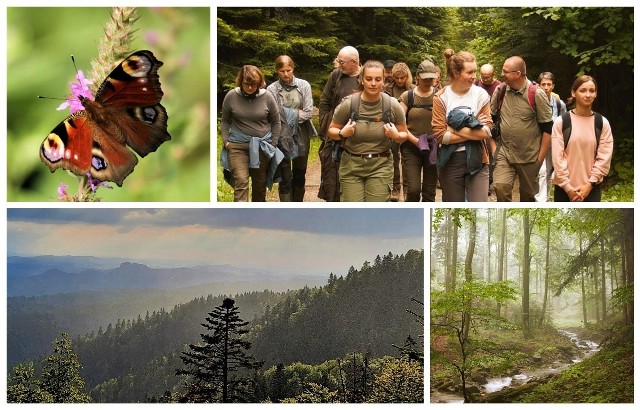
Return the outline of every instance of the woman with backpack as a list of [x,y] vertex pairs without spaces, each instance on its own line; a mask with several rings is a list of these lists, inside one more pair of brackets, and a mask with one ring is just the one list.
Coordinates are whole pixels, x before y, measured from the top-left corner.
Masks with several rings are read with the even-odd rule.
[[476,77],[477,65],[475,56],[464,50],[451,55],[447,54],[447,72],[449,84],[437,93],[433,99],[432,130],[440,144],[437,163],[443,202],[487,201],[489,188],[489,161],[487,140],[491,137],[492,122],[490,112],[490,99],[487,92],[474,84]]
[[341,143],[339,178],[341,187],[340,198],[341,202],[372,202],[389,201],[393,182],[393,160],[391,156],[391,138],[399,143],[405,140],[407,128],[404,113],[398,101],[383,92],[384,82],[384,65],[378,61],[367,61],[362,67],[359,77],[361,91],[345,98],[336,109],[328,131],[329,137]]
[[595,79],[588,75],[582,75],[575,80],[571,88],[571,94],[575,102],[575,108],[556,119],[554,123],[551,138],[552,157],[554,169],[553,181],[555,185],[554,192],[554,202],[599,202],[601,198],[600,184],[609,172],[613,150],[613,138],[611,128],[607,119],[600,114],[593,111],[592,107],[597,94],[597,84]]
[[419,66],[416,72],[417,87],[402,93],[399,100],[406,113],[408,131],[407,140],[400,145],[404,188],[404,202],[434,202],[436,196],[437,174],[436,164],[437,152],[437,143],[433,134],[431,125],[434,94],[438,91],[433,85],[438,76],[437,68],[431,61],[425,60]]

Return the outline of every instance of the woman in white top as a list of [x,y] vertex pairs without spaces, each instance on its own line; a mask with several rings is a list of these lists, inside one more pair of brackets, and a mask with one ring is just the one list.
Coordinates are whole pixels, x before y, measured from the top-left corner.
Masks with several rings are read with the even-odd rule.
[[490,98],[485,90],[475,85],[477,66],[475,55],[465,51],[460,51],[447,58],[447,67],[449,84],[436,94],[433,101],[432,130],[440,146],[437,163],[443,202],[487,201],[489,186],[489,161],[487,140],[491,137],[492,122],[490,112]]

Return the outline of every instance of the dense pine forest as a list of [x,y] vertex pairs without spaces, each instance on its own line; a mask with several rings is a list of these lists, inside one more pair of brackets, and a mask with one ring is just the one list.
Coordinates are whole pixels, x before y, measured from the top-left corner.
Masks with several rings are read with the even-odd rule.
[[[345,275],[330,274],[326,285],[279,292],[269,291],[200,297],[167,309],[141,313],[134,319],[120,319],[104,328],[95,329],[83,336],[73,338],[64,332],[50,342],[54,351],[16,364],[9,370],[8,402],[381,402],[420,402],[424,400],[423,337],[424,251],[410,251],[403,255],[386,254],[366,263],[359,269],[352,267]],[[218,350],[219,332],[226,328],[225,338],[233,348]],[[211,358],[199,362],[201,354]]]
[[616,209],[441,209],[432,211],[430,326],[430,360],[431,402],[589,402],[622,403],[634,402],[633,327],[634,322],[633,299],[633,208]]
[[333,67],[333,61],[342,46],[349,45],[358,48],[361,64],[369,59],[403,61],[414,71],[422,60],[429,59],[443,68],[443,80],[446,75],[443,51],[449,48],[469,51],[477,57],[478,67],[488,62],[495,66],[498,75],[506,58],[515,55],[522,56],[526,62],[528,79],[536,81],[540,72],[551,71],[556,77],[555,92],[565,101],[570,95],[570,88],[577,74],[590,74],[598,80],[598,96],[593,107],[610,121],[616,145],[607,194],[607,201],[633,201],[633,74],[634,14],[632,8],[610,7],[358,7],[230,7],[217,7],[217,96],[219,109],[225,95],[234,85],[234,80],[240,67],[245,64],[257,65],[265,74],[269,83],[276,80],[274,61],[279,54],[288,54],[296,62],[295,75],[311,83],[315,107],[319,104],[323,88]]

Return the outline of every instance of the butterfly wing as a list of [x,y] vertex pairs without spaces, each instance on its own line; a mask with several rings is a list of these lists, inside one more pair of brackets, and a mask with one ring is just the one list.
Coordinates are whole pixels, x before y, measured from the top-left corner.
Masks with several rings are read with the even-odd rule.
[[157,60],[151,51],[141,50],[133,53],[123,60],[111,73],[101,85],[96,95],[96,101],[117,116],[119,125],[126,142],[136,153],[143,157],[154,151],[164,142],[172,138],[167,130],[168,115],[165,108],[159,103],[163,95],[157,71],[164,64]]
[[69,170],[77,175],[85,175],[90,172],[93,177],[102,181],[113,181],[120,187],[125,177],[132,172],[138,161],[137,157],[122,143],[106,135],[103,130],[88,117],[86,111],[80,111],[66,119],[53,129],[45,139],[41,146],[40,155],[41,159],[53,173],[56,169],[61,168]]
[[92,137],[90,128],[86,126],[86,111],[81,111],[70,116],[58,125],[50,132],[41,145],[40,154],[41,160],[49,167],[52,173],[59,168],[67,169],[78,175],[84,175],[90,171],[91,163],[91,155]]

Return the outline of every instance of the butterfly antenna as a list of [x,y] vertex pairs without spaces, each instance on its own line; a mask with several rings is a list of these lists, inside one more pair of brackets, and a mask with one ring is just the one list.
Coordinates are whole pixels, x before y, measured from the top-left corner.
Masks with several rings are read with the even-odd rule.
[[52,97],[42,96],[38,95],[37,98],[42,99],[60,100],[67,100],[64,98],[60,98]]
[[71,55],[72,63],[73,63],[76,74],[76,79],[78,79],[78,70],[76,64],[74,55],[73,54]]

